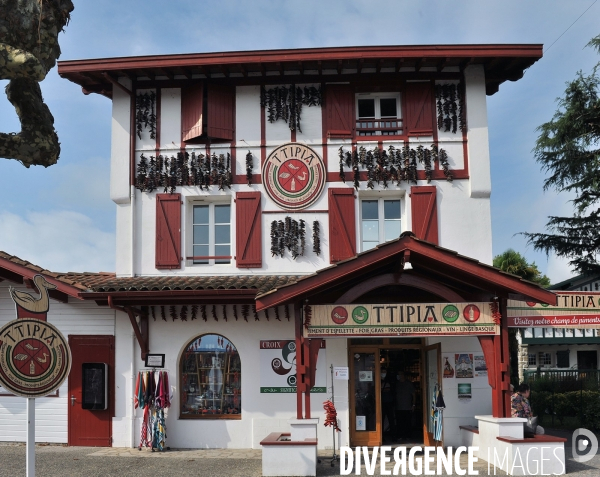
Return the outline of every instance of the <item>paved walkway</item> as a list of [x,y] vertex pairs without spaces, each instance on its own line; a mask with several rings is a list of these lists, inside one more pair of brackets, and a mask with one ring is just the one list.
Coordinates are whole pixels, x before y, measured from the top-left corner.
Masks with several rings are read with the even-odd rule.
[[[141,450],[122,448],[93,448],[69,447],[58,445],[37,445],[36,450],[36,476],[87,477],[129,476],[142,477],[182,476],[255,477],[261,476],[261,450],[197,449],[176,449],[165,452],[152,452],[146,449]],[[0,477],[8,476],[12,477],[25,475],[25,446],[21,444],[0,445]],[[570,440],[566,447],[568,476],[577,477],[600,477],[600,454],[595,456],[591,461],[581,464],[572,459]],[[330,460],[326,460],[327,456],[331,456],[331,451],[320,452],[322,460],[317,469],[317,476],[329,476],[340,475],[339,465],[330,466]],[[493,470],[488,474],[487,463],[482,461],[476,464],[475,468],[481,476],[494,475]],[[380,469],[377,467],[375,475],[379,476]],[[506,475],[498,470],[495,475]],[[363,467],[361,475],[367,475]],[[466,456],[464,464],[461,468],[466,468]]]

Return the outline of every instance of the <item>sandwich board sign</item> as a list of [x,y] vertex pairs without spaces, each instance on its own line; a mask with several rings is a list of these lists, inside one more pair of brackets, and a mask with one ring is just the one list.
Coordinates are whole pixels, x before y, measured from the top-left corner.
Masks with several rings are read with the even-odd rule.
[[47,321],[47,313],[49,309],[48,289],[53,289],[57,286],[49,282],[41,275],[37,275],[32,279],[40,294],[38,298],[28,293],[10,288],[10,294],[16,306],[17,319],[7,323],[0,330],[0,386],[13,394],[27,398],[27,477],[35,475],[35,398],[46,396],[56,391],[64,382],[70,371],[72,359],[68,342],[56,327]]

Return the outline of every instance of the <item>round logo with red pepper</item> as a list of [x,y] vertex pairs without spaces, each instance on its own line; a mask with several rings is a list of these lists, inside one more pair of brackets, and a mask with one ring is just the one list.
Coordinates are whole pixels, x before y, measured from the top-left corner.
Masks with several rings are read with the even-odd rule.
[[464,308],[463,313],[464,318],[469,322],[476,322],[480,317],[480,312],[479,308],[475,305],[473,304],[469,304]]
[[341,306],[337,306],[332,310],[331,315],[332,320],[337,324],[342,324],[346,322],[348,318],[348,312],[345,308]]
[[269,155],[262,168],[262,181],[268,196],[281,208],[292,210],[303,209],[313,204],[321,195],[325,182],[325,169],[323,161],[313,149],[305,145],[297,143],[288,143],[277,148]]
[[68,375],[71,365],[71,353],[66,340],[56,327],[45,321],[34,319],[17,319],[6,324],[0,331],[0,384],[10,392],[23,397],[42,397],[51,393],[60,387]]

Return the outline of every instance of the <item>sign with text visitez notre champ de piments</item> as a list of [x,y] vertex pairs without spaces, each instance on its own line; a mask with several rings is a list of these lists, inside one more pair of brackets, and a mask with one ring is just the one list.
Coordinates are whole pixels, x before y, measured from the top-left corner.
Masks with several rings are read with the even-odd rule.
[[500,326],[494,322],[490,303],[477,302],[473,303],[422,303],[386,304],[317,305],[311,306],[310,323],[306,326],[306,314],[304,335],[308,337],[359,336],[391,336],[472,335],[496,335],[500,333]]
[[509,327],[538,327],[575,328],[579,329],[600,328],[600,293],[596,292],[557,292],[557,306],[530,302],[525,302],[513,300],[508,301],[507,311]]

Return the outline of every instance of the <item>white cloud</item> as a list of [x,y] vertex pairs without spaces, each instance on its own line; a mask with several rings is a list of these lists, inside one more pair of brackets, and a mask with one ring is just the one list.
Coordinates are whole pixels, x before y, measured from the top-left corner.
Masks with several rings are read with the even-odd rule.
[[99,229],[89,217],[80,213],[60,210],[41,213],[32,211],[24,217],[8,212],[0,212],[0,249],[8,253],[52,271],[64,272],[69,271],[113,271],[115,267],[115,234]]

